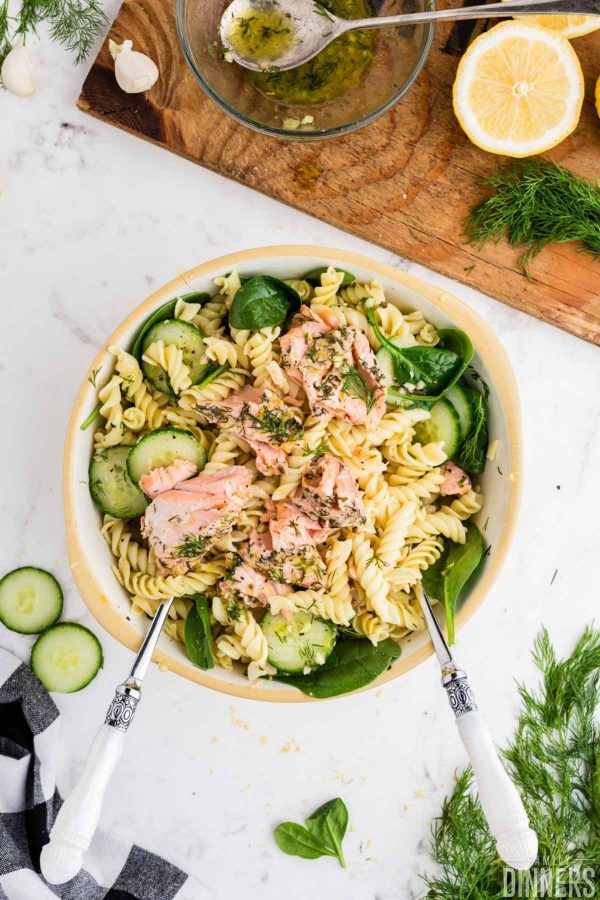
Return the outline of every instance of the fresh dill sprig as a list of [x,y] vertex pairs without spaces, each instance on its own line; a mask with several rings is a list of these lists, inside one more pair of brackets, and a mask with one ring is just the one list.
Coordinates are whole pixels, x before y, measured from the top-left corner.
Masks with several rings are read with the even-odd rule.
[[371,410],[375,401],[375,392],[373,388],[369,387],[363,375],[355,366],[345,371],[342,386],[343,391],[353,395],[364,402],[367,409],[368,414]]
[[98,0],[21,0],[20,6],[13,16],[9,15],[9,0],[0,0],[0,64],[10,50],[16,38],[23,38],[30,33],[35,33],[38,25],[44,21],[48,22],[52,39],[58,42],[75,55],[76,62],[80,63],[86,58],[99,32],[108,21]]
[[[600,725],[597,717],[600,700],[600,629],[587,628],[569,658],[558,660],[546,630],[542,630],[534,644],[533,659],[542,676],[537,690],[518,686],[522,707],[514,736],[504,753],[509,773],[520,793],[539,842],[537,866],[552,873],[569,872],[571,896],[600,896],[584,892],[588,870],[600,871]],[[432,835],[432,855],[442,872],[423,876],[428,890],[426,898],[438,900],[502,900],[505,896],[503,867],[477,797],[471,792],[472,772],[469,766],[458,779],[453,795],[445,801],[440,817],[434,823]],[[564,884],[544,897],[565,897]],[[578,878],[580,893],[575,892]]]
[[174,555],[178,558],[185,558],[192,559],[202,555],[206,550],[210,542],[208,537],[200,535],[189,535],[186,539],[184,543],[175,548]]
[[497,192],[472,209],[465,223],[465,233],[470,241],[480,245],[505,238],[509,244],[523,250],[518,262],[527,275],[530,262],[546,245],[580,240],[583,250],[600,257],[600,181],[595,184],[576,176],[567,169],[551,161],[532,159],[510,164],[483,181]]

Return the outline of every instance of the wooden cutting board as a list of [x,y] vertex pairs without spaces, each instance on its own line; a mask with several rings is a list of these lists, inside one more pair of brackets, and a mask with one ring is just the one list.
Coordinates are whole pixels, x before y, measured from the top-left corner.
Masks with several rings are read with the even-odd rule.
[[[459,56],[469,42],[486,24],[466,22],[439,27],[430,57],[416,84],[395,108],[372,124],[346,137],[309,143],[285,142],[255,134],[227,116],[202,92],[187,67],[177,41],[173,0],[125,0],[109,34],[117,42],[132,38],[134,47],[155,59],[162,77],[147,95],[126,95],[116,85],[107,39],[84,84],[78,105],[82,110],[177,153],[208,168],[470,286],[589,341],[600,344],[600,263],[570,244],[545,249],[532,265],[533,280],[528,280],[518,268],[518,253],[504,243],[479,249],[467,244],[460,231],[470,204],[486,195],[479,178],[494,171],[501,160],[476,148],[468,141],[454,118],[451,105],[451,88]],[[600,174],[600,124],[593,101],[595,79],[600,75],[600,31],[574,41],[586,77],[586,97],[579,129],[549,155],[579,174],[595,180]]]

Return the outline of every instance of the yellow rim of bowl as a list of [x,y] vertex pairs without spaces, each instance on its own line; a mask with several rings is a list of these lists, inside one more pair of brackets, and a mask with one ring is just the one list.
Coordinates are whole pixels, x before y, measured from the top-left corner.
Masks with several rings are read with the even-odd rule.
[[[495,582],[508,552],[515,529],[521,493],[522,454],[521,421],[517,385],[508,356],[492,330],[481,317],[460,300],[442,289],[366,256],[349,251],[305,245],[284,245],[244,250],[217,258],[190,269],[157,290],[134,309],[112,334],[106,343],[120,345],[126,333],[163,302],[187,290],[194,280],[210,273],[239,267],[258,259],[288,257],[317,257],[327,263],[334,259],[340,264],[361,266],[419,293],[468,332],[492,379],[506,417],[511,471],[519,473],[516,480],[506,482],[509,495],[504,529],[493,556],[475,589],[462,606],[456,617],[457,632],[469,621]],[[86,553],[85,542],[77,527],[72,475],[76,442],[80,424],[95,390],[88,380],[91,373],[106,361],[107,351],[104,346],[97,354],[78,392],[68,426],[65,445],[63,471],[63,494],[68,554],[74,581],[88,609],[105,630],[123,645],[136,653],[144,635],[122,616],[103,593]],[[241,698],[278,702],[311,702],[315,700],[294,689],[261,687],[260,683],[236,684],[229,683],[174,657],[158,648],[152,659],[169,670],[214,690]],[[432,655],[434,646],[429,641],[407,658],[402,657],[387,671],[361,691],[376,688],[404,674]]]

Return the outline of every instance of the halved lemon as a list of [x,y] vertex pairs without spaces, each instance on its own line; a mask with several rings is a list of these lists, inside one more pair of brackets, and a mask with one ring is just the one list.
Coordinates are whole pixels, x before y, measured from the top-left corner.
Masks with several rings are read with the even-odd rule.
[[600,17],[580,15],[532,15],[525,18],[521,17],[514,17],[518,21],[523,21],[543,27],[570,39],[585,35],[600,28]]
[[584,94],[584,79],[577,56],[568,40],[546,29],[516,21],[508,21],[500,24],[479,36],[469,47],[459,63],[453,90],[453,108],[460,125],[474,144],[489,152],[514,157],[525,157],[541,153],[557,145],[574,130],[579,120]]

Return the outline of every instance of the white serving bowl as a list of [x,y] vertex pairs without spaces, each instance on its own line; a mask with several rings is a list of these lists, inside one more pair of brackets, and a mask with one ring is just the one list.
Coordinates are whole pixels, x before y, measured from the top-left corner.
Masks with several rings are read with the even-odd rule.
[[[130,313],[97,354],[79,390],[68,427],[64,459],[64,497],[68,551],[74,579],[86,604],[99,623],[120,642],[136,652],[147,627],[146,617],[132,615],[128,596],[110,569],[114,561],[109,547],[100,532],[101,517],[88,492],[88,467],[93,447],[93,427],[81,432],[80,425],[97,403],[96,391],[88,377],[98,369],[97,383],[105,383],[115,363],[106,348],[113,343],[128,349],[141,323],[164,301],[193,290],[214,291],[213,278],[237,268],[242,275],[269,274],[281,278],[294,278],[313,268],[330,264],[352,271],[360,281],[376,279],[382,283],[387,298],[403,310],[421,309],[428,320],[438,327],[456,326],[469,333],[475,348],[474,366],[490,387],[490,437],[499,441],[497,456],[478,480],[484,492],[484,506],[477,520],[491,549],[473,580],[456,616],[457,632],[473,614],[492,587],[508,551],[515,526],[521,487],[521,428],[517,387],[508,356],[487,323],[460,300],[436,287],[389,266],[351,252],[318,247],[289,245],[253,249],[231,254],[199,265],[157,290]],[[251,699],[299,703],[310,699],[299,691],[276,682],[251,683],[242,673],[215,668],[207,672],[192,666],[182,646],[163,633],[153,659],[190,680],[222,692]],[[404,638],[401,657],[369,687],[376,687],[407,672],[434,652],[425,631]]]

